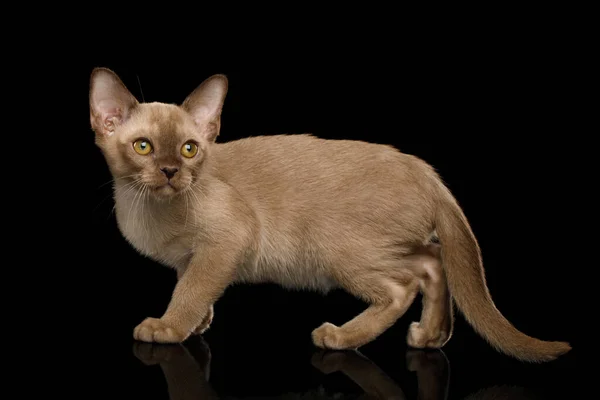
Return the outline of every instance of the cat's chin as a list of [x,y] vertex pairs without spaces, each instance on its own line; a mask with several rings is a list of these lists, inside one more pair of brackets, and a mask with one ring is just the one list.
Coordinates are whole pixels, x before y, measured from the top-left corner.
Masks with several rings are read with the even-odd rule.
[[154,196],[160,199],[167,199],[173,197],[180,191],[168,183],[164,185],[161,185],[154,188],[153,191]]

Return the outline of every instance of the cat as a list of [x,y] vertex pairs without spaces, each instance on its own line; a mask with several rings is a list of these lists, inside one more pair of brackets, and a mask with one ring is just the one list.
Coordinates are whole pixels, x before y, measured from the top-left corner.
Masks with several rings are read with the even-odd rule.
[[230,285],[239,282],[270,282],[286,287],[322,291],[340,288],[370,304],[367,309],[340,327],[326,322],[312,331],[312,340],[316,347],[333,350],[356,349],[376,339],[402,316],[420,291],[424,298],[420,321],[410,324],[406,342],[413,348],[441,348],[450,340],[453,328],[453,302],[471,325],[495,350],[525,362],[551,361],[572,349],[568,343],[537,340],[517,330],[495,307],[486,284],[479,245],[462,210],[433,167],[420,158],[402,152],[391,146],[352,140],[327,140],[308,134],[258,136],[217,144],[221,126],[221,115],[228,88],[228,77],[217,74],[206,79],[179,104],[139,102],[114,71],[97,67],[91,73],[89,91],[90,120],[96,142],[114,179],[115,216],[122,235],[139,253],[176,270],[178,280],[165,313],[159,318],[146,318],[133,331],[136,341],[181,344],[192,334],[203,334],[213,321],[213,305]]

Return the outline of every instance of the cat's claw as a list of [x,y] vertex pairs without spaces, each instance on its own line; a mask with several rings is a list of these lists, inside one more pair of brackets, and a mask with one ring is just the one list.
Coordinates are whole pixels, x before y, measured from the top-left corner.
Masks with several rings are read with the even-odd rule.
[[153,342],[158,343],[181,343],[190,335],[182,334],[159,319],[153,318],[147,318],[135,328],[133,335],[135,340],[151,343]]

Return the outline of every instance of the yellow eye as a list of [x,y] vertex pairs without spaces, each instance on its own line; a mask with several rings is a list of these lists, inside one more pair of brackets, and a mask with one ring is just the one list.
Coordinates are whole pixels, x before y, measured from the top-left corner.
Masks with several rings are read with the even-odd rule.
[[184,144],[181,149],[181,153],[184,157],[188,158],[192,158],[193,157],[198,153],[198,147],[195,143],[191,142],[187,142],[189,143]]
[[145,155],[149,154],[152,150],[152,146],[148,140],[144,139],[138,139],[140,140],[136,140],[133,144],[134,149],[137,153],[141,155]]

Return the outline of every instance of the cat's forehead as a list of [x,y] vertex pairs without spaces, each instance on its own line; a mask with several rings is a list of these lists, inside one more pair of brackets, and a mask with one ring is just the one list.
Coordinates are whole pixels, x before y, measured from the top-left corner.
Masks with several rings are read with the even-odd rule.
[[127,125],[129,135],[161,137],[169,137],[188,136],[196,131],[196,128],[192,118],[185,110],[175,105],[160,103],[144,103],[139,105],[134,115]]

